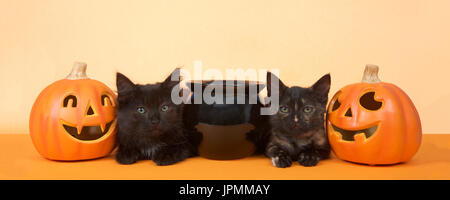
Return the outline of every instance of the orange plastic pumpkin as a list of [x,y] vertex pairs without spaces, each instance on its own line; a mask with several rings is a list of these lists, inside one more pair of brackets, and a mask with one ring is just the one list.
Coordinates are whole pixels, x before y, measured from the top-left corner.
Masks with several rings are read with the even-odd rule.
[[32,108],[31,112],[29,125],[31,138],[34,145],[38,152],[44,157],[53,160],[82,160],[103,157],[109,154],[113,150],[116,130],[115,110],[116,104],[116,94],[104,84],[98,81],[90,79],[86,76],[86,64],[82,63],[75,63],[73,70],[66,78],[55,82],[44,89],[37,98]]
[[341,159],[353,162],[374,165],[392,164],[409,161],[418,150],[421,143],[422,132],[420,119],[417,111],[413,103],[405,92],[398,87],[390,83],[381,82],[378,78],[378,66],[372,65],[367,65],[364,74],[362,82],[345,86],[336,93],[330,102],[327,113],[327,130],[330,143],[334,153]]

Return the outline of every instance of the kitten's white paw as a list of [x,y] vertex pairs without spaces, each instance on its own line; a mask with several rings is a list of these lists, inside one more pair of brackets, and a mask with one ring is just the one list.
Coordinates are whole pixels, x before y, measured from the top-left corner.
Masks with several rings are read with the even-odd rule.
[[271,161],[273,166],[280,168],[285,168],[291,166],[292,162],[290,158],[286,156],[280,156],[282,157],[277,156],[275,157],[271,157]]
[[276,167],[277,167],[277,163],[279,162],[279,157],[272,157],[271,160],[272,165]]

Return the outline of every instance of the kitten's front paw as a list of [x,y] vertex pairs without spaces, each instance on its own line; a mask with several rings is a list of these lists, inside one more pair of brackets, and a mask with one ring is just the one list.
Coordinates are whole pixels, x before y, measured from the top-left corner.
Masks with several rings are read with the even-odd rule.
[[302,152],[299,154],[298,163],[306,167],[315,166],[317,165],[320,159],[320,157],[317,153],[313,152]]
[[181,150],[170,151],[163,151],[156,153],[158,154],[154,156],[153,161],[159,166],[164,166],[174,164],[176,163],[184,160],[190,156],[189,150],[185,149]]
[[171,159],[161,159],[159,160],[152,160],[157,164],[155,165],[161,166],[165,166],[169,165],[174,164],[179,161]]
[[279,155],[281,156],[271,157],[271,159],[272,165],[279,168],[283,168],[290,167],[292,165],[292,161],[290,157],[286,155]]
[[128,154],[121,151],[118,151],[118,152],[115,157],[117,162],[120,164],[124,164],[126,165],[135,163],[138,159],[138,155]]

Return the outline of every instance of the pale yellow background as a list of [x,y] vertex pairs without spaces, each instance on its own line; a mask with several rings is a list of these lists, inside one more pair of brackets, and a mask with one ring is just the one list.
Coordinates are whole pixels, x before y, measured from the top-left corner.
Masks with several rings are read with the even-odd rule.
[[0,133],[28,133],[28,122],[30,109],[39,92],[49,84],[66,76],[75,60],[88,62],[88,75],[92,78],[102,81],[115,90],[115,72],[119,70],[141,84],[161,80],[179,64],[191,70],[195,60],[203,61],[203,69],[218,68],[224,72],[228,68],[280,69],[281,80],[290,85],[308,86],[324,74],[330,72],[332,77],[331,95],[344,85],[360,81],[365,63],[377,64],[381,67],[380,78],[385,81],[394,83],[408,93],[420,112],[424,133],[450,133],[449,117],[450,109],[449,75],[450,71],[450,0],[398,0],[366,1],[360,0],[260,1],[191,1],[139,1],[85,0],[81,1],[53,0],[0,0]]

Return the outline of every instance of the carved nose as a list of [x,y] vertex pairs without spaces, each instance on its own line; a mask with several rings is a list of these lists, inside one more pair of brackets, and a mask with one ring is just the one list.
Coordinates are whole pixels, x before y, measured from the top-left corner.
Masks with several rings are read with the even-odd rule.
[[352,113],[351,108],[348,108],[344,116],[348,117],[352,117]]
[[87,116],[94,115],[95,114],[91,106],[90,105],[87,112]]

